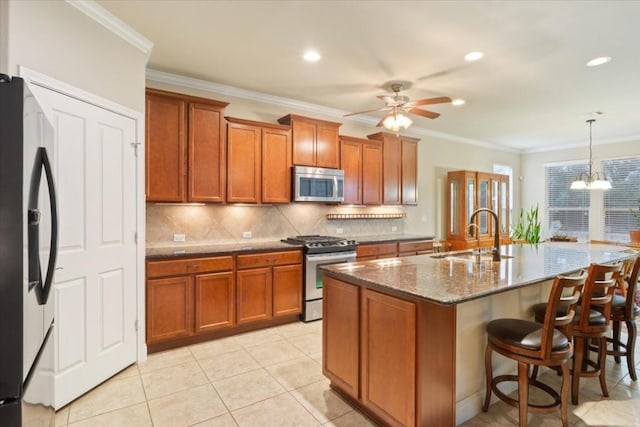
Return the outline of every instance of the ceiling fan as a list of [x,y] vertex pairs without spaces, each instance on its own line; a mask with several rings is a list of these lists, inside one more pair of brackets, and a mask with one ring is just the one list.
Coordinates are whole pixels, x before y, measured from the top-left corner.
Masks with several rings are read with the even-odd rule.
[[407,114],[414,114],[433,119],[440,117],[439,113],[421,109],[416,107],[426,105],[451,102],[450,97],[438,97],[411,101],[409,97],[398,94],[404,88],[403,84],[397,83],[392,83],[391,88],[394,93],[394,96],[384,95],[376,96],[385,102],[386,106],[378,108],[347,114],[343,117],[379,111],[387,111],[387,114],[378,122],[377,127],[382,126],[397,132],[400,128],[407,128],[413,123]]

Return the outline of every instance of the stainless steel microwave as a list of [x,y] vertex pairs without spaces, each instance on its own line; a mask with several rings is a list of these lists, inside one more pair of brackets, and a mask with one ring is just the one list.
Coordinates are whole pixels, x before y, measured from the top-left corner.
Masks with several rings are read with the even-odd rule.
[[294,201],[315,202],[335,203],[344,201],[344,171],[339,169],[317,168],[313,167],[293,166],[293,179]]

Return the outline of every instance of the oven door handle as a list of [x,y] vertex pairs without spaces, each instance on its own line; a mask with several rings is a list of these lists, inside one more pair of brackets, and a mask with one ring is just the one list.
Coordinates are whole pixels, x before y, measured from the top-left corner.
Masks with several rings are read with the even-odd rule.
[[329,255],[315,254],[310,254],[306,256],[309,261],[319,262],[337,260],[335,261],[345,260],[351,258],[355,260],[356,252],[352,251],[353,252],[344,252],[339,255],[333,254]]

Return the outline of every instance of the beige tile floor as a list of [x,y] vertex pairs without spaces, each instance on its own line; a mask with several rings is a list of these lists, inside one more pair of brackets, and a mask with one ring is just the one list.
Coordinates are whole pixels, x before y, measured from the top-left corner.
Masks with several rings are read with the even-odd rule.
[[[295,323],[150,355],[147,361],[130,367],[57,412],[56,426],[110,427],[127,426],[204,426],[208,427],[255,426],[375,426],[372,422],[351,407],[331,390],[321,371],[321,321],[309,323]],[[570,405],[570,425],[575,426],[640,426],[640,384],[630,380],[625,364],[617,365],[609,360],[607,370],[610,398],[601,397],[597,379],[582,379],[579,406]],[[483,413],[464,423],[464,427],[517,425],[518,414],[516,409],[500,402],[491,406],[488,413]],[[559,416],[554,413],[546,415],[530,415],[530,426],[559,426]],[[554,373],[545,373],[544,380],[559,383]],[[638,348],[636,360],[640,360],[640,345]]]

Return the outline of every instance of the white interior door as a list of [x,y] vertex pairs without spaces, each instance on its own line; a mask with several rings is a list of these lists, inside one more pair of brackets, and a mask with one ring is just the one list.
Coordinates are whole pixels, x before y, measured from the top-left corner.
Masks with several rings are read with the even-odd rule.
[[33,91],[53,124],[55,136],[55,174],[57,187],[60,224],[58,261],[54,287],[55,297],[55,408],[60,408],[134,362],[136,358],[136,176],[135,151],[131,143],[136,141],[136,120],[35,85]]

